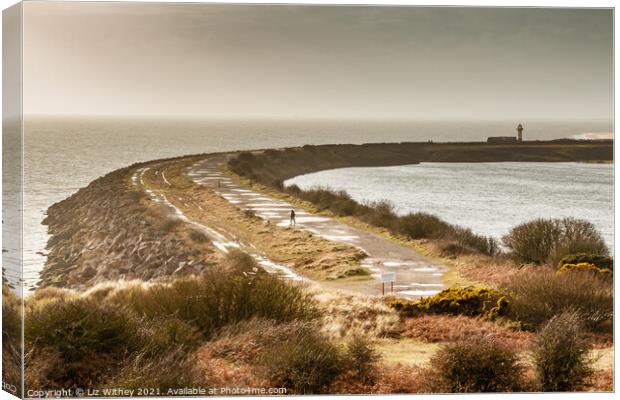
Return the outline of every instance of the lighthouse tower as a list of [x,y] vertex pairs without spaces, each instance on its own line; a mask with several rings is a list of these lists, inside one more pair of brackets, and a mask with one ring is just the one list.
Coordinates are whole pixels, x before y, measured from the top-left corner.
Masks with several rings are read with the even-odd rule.
[[519,123],[516,129],[518,134],[517,137],[518,142],[522,142],[522,137],[523,127],[521,123]]

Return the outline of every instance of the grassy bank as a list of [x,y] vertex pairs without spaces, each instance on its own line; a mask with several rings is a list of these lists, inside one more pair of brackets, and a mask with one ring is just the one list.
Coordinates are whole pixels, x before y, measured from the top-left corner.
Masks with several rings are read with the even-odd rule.
[[[550,313],[535,329],[523,330],[520,323],[530,319],[507,311],[497,318],[451,310],[429,308],[415,317],[401,314],[381,299],[347,295],[292,284],[260,271],[252,259],[241,253],[233,253],[209,271],[198,276],[177,278],[166,283],[133,282],[100,284],[85,292],[53,288],[40,289],[25,302],[26,390],[76,387],[98,389],[117,387],[128,389],[153,388],[151,395],[174,395],[180,388],[198,386],[207,388],[274,387],[286,388],[287,393],[422,393],[500,391],[532,391],[555,387],[559,390],[611,390],[610,362],[597,362],[596,355],[608,357],[611,335],[603,325],[583,326],[580,318],[568,315],[558,323]],[[555,312],[559,315],[579,304],[573,285],[559,285],[565,287],[560,295],[567,302]],[[542,373],[539,368],[567,355],[575,358],[569,369]],[[564,344],[576,340],[575,346],[553,347],[557,340]],[[534,271],[539,283],[548,280],[547,276]],[[16,324],[5,318],[4,329],[9,329]],[[612,297],[596,298],[602,304]],[[462,370],[459,365],[478,366]],[[530,300],[542,297],[532,292]],[[573,271],[573,279],[584,277]],[[577,329],[566,330],[565,323]],[[603,280],[596,285],[611,285]]]
[[[316,281],[335,280],[339,281],[369,279],[369,272],[359,264],[367,256],[358,248],[346,244],[334,242],[301,230],[269,224],[252,214],[245,212],[212,191],[197,184],[186,175],[186,170],[195,160],[188,159],[184,161],[157,164],[142,175],[146,189],[155,190],[165,195],[166,199],[193,221],[229,234],[238,241],[251,244],[274,262],[289,266],[302,275]],[[151,203],[150,207],[159,207]],[[165,182],[161,176],[167,177]]]

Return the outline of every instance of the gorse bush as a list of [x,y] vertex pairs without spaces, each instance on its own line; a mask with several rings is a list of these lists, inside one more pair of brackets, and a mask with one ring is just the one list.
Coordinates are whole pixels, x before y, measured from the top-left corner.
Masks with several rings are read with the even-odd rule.
[[592,264],[601,269],[613,270],[613,258],[603,255],[592,254],[584,253],[580,253],[576,254],[571,254],[564,257],[560,259],[559,264],[560,267],[566,264],[578,264],[585,263]]
[[558,273],[564,273],[572,271],[577,271],[590,272],[600,274],[605,274],[610,275],[611,271],[608,269],[602,269],[593,264],[587,263],[581,263],[577,264],[564,264],[558,269]]
[[488,336],[471,338],[465,341],[462,340],[443,346],[431,360],[431,368],[436,371],[440,391],[453,393],[490,392],[509,392],[522,390],[523,384],[522,374],[523,368],[515,351]]
[[608,249],[600,234],[591,222],[570,218],[563,219],[538,219],[516,226],[502,239],[505,246],[509,248],[514,256],[521,261],[543,264],[548,262],[554,264],[567,255],[577,253],[590,253],[600,255],[608,255]]
[[406,316],[416,316],[426,314],[443,314],[473,316],[483,316],[491,318],[506,314],[508,307],[508,302],[505,296],[496,290],[480,288],[450,288],[442,291],[433,296],[423,298],[416,301],[393,300],[389,305],[394,308]]
[[542,390],[555,392],[562,391],[568,391],[572,389],[582,387],[592,373],[591,361],[588,357],[588,353],[591,347],[587,339],[583,338],[582,322],[578,313],[573,311],[568,311],[551,318],[536,337],[533,344],[532,353],[535,368]]
[[599,329],[611,321],[613,314],[613,288],[611,280],[600,274],[594,274],[589,271],[574,270],[569,273],[557,273],[549,268],[535,271],[531,270],[511,277],[504,285],[503,291],[509,296],[510,306],[510,315],[531,328],[541,326],[555,316],[569,310],[578,311],[588,327],[592,329]]

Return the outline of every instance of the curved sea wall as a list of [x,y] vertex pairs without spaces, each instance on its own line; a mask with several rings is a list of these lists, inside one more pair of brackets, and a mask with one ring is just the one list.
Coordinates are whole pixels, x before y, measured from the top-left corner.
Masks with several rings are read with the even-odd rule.
[[237,174],[271,186],[278,186],[285,180],[300,175],[327,169],[350,167],[392,166],[428,162],[568,162],[609,161],[613,160],[613,140],[582,141],[567,140],[537,141],[510,144],[463,143],[383,143],[356,145],[331,145],[307,146],[277,150],[266,150],[261,152],[243,153],[229,162],[230,169]]
[[151,201],[143,189],[137,185],[134,177],[137,171],[154,162],[137,164],[117,170],[97,179],[68,198],[51,206],[43,223],[48,226],[50,237],[47,245],[48,255],[46,264],[40,276],[39,287],[53,286],[78,289],[88,287],[104,281],[140,279],[151,280],[198,271],[213,262],[214,251],[210,243],[196,243],[187,239],[186,228],[176,220],[170,218],[161,207]]

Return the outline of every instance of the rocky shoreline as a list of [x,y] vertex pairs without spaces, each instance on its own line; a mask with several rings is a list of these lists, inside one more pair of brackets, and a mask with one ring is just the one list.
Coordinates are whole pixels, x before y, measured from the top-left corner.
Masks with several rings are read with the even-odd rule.
[[51,206],[43,223],[48,226],[50,237],[47,246],[48,258],[40,277],[39,287],[51,286],[68,288],[83,289],[105,281],[140,279],[145,281],[163,279],[167,277],[197,272],[214,263],[218,256],[209,242],[199,243],[188,238],[187,228],[167,215],[161,208],[153,206],[145,192],[140,188],[132,184],[131,179],[136,170],[151,163],[140,163],[110,173],[97,179],[68,198]]

